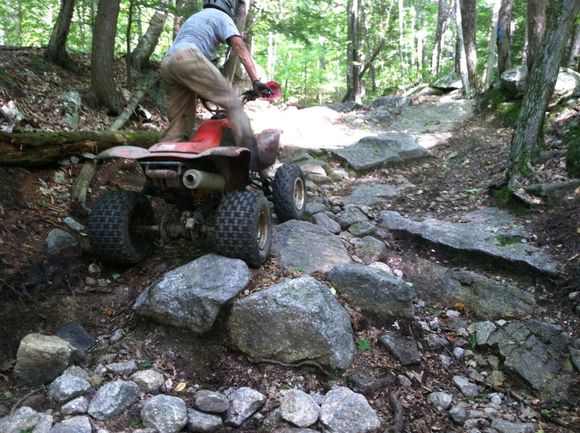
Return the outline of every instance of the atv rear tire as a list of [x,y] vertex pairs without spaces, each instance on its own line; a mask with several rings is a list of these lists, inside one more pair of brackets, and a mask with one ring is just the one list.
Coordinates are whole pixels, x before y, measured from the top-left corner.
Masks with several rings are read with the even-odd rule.
[[305,211],[306,197],[305,177],[300,167],[295,164],[283,164],[276,172],[272,187],[274,208],[279,222],[284,222],[292,219],[301,220]]
[[100,259],[106,262],[118,264],[136,264],[145,258],[153,246],[154,236],[151,232],[144,231],[142,226],[155,224],[153,213],[150,202],[144,194],[127,191],[113,191],[105,194],[98,199],[92,209],[88,221],[88,230],[91,247],[95,255]]
[[267,200],[262,193],[250,191],[235,191],[225,195],[221,201],[217,211],[215,230],[215,244],[217,253],[225,256],[242,259],[251,267],[259,267],[266,261],[269,255],[272,242],[272,223]]

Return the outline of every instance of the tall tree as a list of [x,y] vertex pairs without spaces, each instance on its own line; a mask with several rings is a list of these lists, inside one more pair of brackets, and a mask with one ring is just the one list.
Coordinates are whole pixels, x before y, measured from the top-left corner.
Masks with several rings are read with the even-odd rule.
[[498,22],[497,33],[498,55],[498,71],[500,76],[507,69],[511,66],[511,51],[510,49],[511,35],[512,12],[513,8],[514,0],[502,0],[502,4],[500,8]]
[[463,41],[465,52],[468,77],[471,88],[478,88],[477,63],[476,36],[476,0],[459,0],[461,15],[461,21]]
[[69,32],[74,11],[75,4],[75,0],[61,0],[61,5],[58,17],[52,31],[51,37],[46,51],[46,55],[49,61],[65,68],[70,69],[73,65],[71,60],[66,51],[66,45]]
[[[247,38],[246,31],[253,23],[253,19],[250,12],[251,8],[251,0],[245,0],[242,2],[239,1],[235,19],[235,23],[238,29],[242,34],[247,47],[251,51],[251,40]],[[223,69],[224,75],[229,82],[234,83],[238,67],[240,62],[238,57],[234,51],[230,49]]]
[[498,24],[499,10],[501,6],[502,0],[495,0],[494,3],[492,15],[492,21],[490,27],[490,39],[488,48],[487,65],[484,75],[483,82],[484,80],[484,90],[489,88],[492,80],[493,74],[497,59],[497,34]]
[[451,7],[449,5],[449,0],[438,0],[438,12],[434,46],[432,54],[431,71],[431,75],[438,75],[440,68],[441,54],[443,43],[443,38],[448,25],[448,21],[450,16]]
[[460,4],[461,0],[456,0],[455,5],[457,33],[456,50],[456,71],[460,72],[465,96],[466,95],[470,95],[471,91],[467,61],[467,57],[463,32],[463,28],[461,8]]
[[511,143],[510,152],[510,169],[508,173],[510,184],[513,188],[520,177],[529,177],[531,173],[531,164],[539,153],[546,109],[556,83],[561,60],[569,34],[577,14],[580,9],[580,0],[551,0],[548,6],[547,17],[547,26],[543,42],[528,78],[527,86]]
[[580,21],[575,26],[575,30],[571,40],[571,43],[567,61],[567,66],[572,69],[576,70],[580,70]]
[[353,100],[357,102],[361,101],[362,88],[361,77],[361,44],[360,25],[359,8],[360,0],[348,0],[347,9],[348,7],[348,21],[347,30],[348,34],[347,53],[347,89],[346,94],[343,99],[345,101]]
[[131,54],[131,66],[138,70],[142,69],[146,66],[158,43],[164,27],[167,17],[167,12],[164,10],[157,10],[152,17],[146,32],[139,40],[137,45]]
[[533,65],[536,56],[543,38],[546,26],[546,0],[528,0],[527,33],[527,42],[528,40],[526,58],[528,70],[529,72]]
[[115,84],[113,72],[114,54],[114,47],[117,23],[120,7],[120,0],[99,0],[93,33],[91,60],[91,79],[92,87],[96,100],[97,104],[107,109],[109,114],[115,115],[119,113],[121,108],[121,95]]

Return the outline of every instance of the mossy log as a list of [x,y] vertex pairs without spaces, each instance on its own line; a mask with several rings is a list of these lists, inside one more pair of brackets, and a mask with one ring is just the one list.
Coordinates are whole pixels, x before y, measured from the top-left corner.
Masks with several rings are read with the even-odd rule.
[[160,139],[162,135],[161,131],[72,131],[68,132],[38,132],[16,133],[0,133],[0,164],[5,166],[12,165],[34,167],[51,165],[67,157],[75,155],[81,155],[88,152],[95,154],[112,147],[123,145],[131,145],[145,148],[149,147]]

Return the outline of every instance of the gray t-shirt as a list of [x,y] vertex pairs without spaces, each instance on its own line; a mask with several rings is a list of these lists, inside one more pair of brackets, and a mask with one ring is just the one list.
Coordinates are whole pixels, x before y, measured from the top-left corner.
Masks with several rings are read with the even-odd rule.
[[210,61],[214,58],[216,50],[220,43],[226,42],[229,37],[241,35],[230,16],[223,11],[213,8],[206,8],[188,18],[182,26],[175,39],[172,45],[164,57],[166,58],[180,50],[193,47],[199,49]]

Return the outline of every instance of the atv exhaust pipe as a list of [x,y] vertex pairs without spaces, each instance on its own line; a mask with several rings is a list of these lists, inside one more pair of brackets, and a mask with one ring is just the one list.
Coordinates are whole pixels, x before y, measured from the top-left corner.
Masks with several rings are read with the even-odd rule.
[[219,174],[202,171],[194,169],[188,169],[183,175],[183,184],[189,189],[201,189],[220,192],[224,190],[225,186],[225,180],[223,176]]

